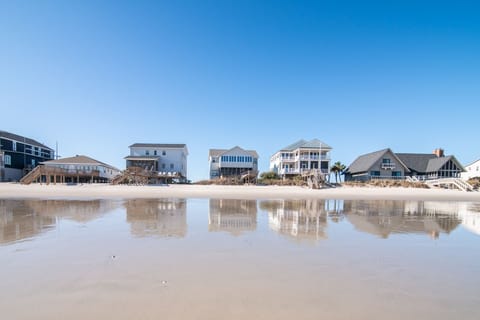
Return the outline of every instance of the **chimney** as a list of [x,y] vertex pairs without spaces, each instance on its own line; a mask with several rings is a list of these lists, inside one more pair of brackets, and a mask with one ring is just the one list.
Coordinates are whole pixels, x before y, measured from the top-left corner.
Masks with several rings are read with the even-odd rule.
[[438,157],[444,157],[444,150],[440,148],[438,148],[434,150],[433,153],[434,154]]

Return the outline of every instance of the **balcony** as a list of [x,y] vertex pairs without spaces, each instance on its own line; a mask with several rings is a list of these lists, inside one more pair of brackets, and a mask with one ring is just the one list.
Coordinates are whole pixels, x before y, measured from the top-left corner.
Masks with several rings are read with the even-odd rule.
[[395,164],[393,163],[382,163],[381,165],[381,169],[386,170],[391,170],[395,169]]
[[[293,174],[301,174],[308,171],[313,170],[319,170],[317,169],[313,169],[303,168],[299,169],[293,168],[290,168],[286,169],[280,169],[279,172],[280,175]],[[321,169],[321,172],[328,175],[329,171],[330,170],[326,169]]]

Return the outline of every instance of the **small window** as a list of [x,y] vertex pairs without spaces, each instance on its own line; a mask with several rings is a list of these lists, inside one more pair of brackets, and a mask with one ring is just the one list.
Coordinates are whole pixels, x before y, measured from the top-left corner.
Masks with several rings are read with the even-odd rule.
[[34,168],[35,166],[35,159],[32,159],[31,162],[31,164]]
[[145,152],[145,156],[146,154],[147,156],[150,154],[149,150],[146,150]]
[[391,159],[385,158],[383,158],[382,161],[382,163],[387,164],[391,163]]
[[380,171],[371,171],[370,174],[372,176],[380,176]]
[[165,169],[166,168],[166,164],[163,163],[162,165],[162,169]]
[[162,155],[165,156],[166,156],[166,151],[162,151]]
[[157,153],[157,150],[154,150],[154,154],[156,157]]
[[172,164],[174,163],[170,164],[170,169],[174,169],[174,164]]
[[11,156],[9,155],[5,155],[4,157],[4,161],[5,165],[11,165]]

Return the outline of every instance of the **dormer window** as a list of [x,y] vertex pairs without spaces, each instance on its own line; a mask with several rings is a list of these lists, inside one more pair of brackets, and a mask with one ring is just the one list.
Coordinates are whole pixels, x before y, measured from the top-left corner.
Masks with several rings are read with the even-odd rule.
[[157,153],[157,150],[154,150],[154,154],[156,157]]
[[165,156],[166,155],[166,151],[162,151],[162,156]]
[[149,150],[146,150],[145,152],[145,156],[146,154],[147,156],[150,154]]

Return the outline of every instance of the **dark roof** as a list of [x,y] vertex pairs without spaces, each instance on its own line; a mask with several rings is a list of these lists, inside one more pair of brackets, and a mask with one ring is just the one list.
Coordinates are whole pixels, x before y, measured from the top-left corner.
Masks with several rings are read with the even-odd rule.
[[[426,154],[406,153],[398,153],[396,154],[407,167],[416,172],[427,173],[425,172],[430,172],[432,171],[427,171],[428,164],[431,159],[435,159],[438,157],[434,154]],[[440,159],[442,158],[437,158]]]
[[129,148],[134,147],[141,147],[160,148],[181,148],[186,147],[186,144],[163,144],[145,143],[136,143],[131,145],[130,144]]
[[281,149],[280,151],[292,151],[299,148],[315,148],[328,149],[332,149],[330,146],[321,141],[317,139],[315,139],[308,141],[302,139]]
[[240,149],[252,155],[253,157],[258,158],[260,158],[259,157],[258,153],[254,150],[246,150],[238,146],[236,146],[230,149],[209,149],[209,157],[215,156],[216,157],[217,157],[223,154],[236,148]]
[[102,165],[109,168],[116,170],[120,170],[112,166],[87,156],[81,155],[77,155],[73,157],[62,158],[60,159],[45,161],[40,163],[47,165],[50,164],[76,164],[95,165]]
[[46,149],[53,151],[53,149],[45,145],[40,143],[37,141],[33,139],[25,137],[15,134],[4,131],[0,131],[0,137],[3,138],[9,139],[28,144]]
[[345,171],[352,174],[364,172],[368,171],[375,163],[387,153],[390,152],[404,167],[407,172],[410,171],[408,165],[405,164],[391,149],[387,148],[388,149],[384,149],[370,153],[362,155],[355,159],[352,163]]

